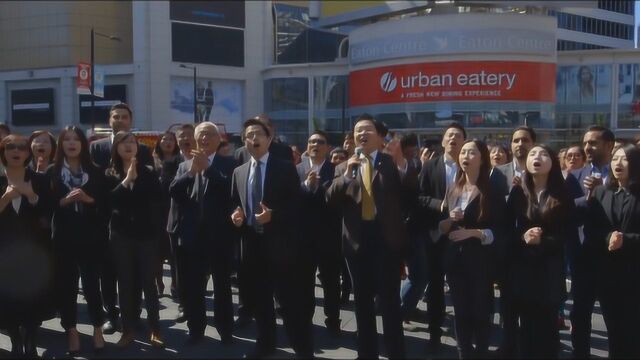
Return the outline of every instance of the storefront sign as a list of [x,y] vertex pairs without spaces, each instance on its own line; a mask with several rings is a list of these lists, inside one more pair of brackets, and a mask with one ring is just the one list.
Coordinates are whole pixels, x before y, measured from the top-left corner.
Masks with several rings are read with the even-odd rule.
[[392,35],[387,35],[383,38],[373,39],[360,42],[350,42],[350,61],[352,65],[387,59],[445,54],[474,53],[514,53],[519,54],[554,55],[556,50],[556,40],[555,33],[551,32],[510,29],[477,29],[473,31],[466,30],[462,31],[451,30],[447,31],[432,31],[420,33],[400,33]]
[[500,101],[513,101],[556,102],[556,65],[552,63],[505,61],[460,61],[389,66],[351,72],[349,81],[350,93],[350,105],[355,107],[360,106],[394,103],[450,101],[479,101],[483,100]]

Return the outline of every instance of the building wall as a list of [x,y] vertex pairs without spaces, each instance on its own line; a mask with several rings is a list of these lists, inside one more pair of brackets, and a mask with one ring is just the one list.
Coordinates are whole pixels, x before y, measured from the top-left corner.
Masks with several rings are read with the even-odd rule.
[[132,63],[132,44],[131,1],[30,1],[26,2],[12,1],[0,1],[0,48],[2,52],[0,59],[0,71],[23,69],[33,69],[66,66],[72,66],[81,61],[89,62],[90,56],[90,30],[93,25],[97,32],[117,36],[122,40],[118,42],[96,36],[95,51],[96,61],[103,64]]

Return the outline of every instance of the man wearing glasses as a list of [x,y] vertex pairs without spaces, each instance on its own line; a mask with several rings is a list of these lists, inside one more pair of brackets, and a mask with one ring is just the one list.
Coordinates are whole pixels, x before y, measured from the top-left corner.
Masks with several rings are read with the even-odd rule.
[[[340,303],[340,276],[342,260],[341,247],[341,218],[326,204],[325,193],[333,181],[334,166],[328,157],[327,133],[318,130],[312,133],[308,140],[307,151],[308,157],[303,158],[301,163],[296,166],[301,185],[302,199],[302,208],[306,210],[302,217],[302,227],[306,235],[300,238],[308,243],[309,254],[311,258],[306,269],[305,286],[314,286],[316,269],[319,268],[324,295],[324,304],[325,324],[329,333],[335,337],[340,336],[340,321],[339,317]],[[314,304],[308,304],[306,315],[312,320],[314,309]]]

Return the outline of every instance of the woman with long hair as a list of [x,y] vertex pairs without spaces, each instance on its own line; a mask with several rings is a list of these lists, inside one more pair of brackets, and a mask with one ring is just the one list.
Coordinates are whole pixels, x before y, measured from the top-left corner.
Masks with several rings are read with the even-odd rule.
[[489,176],[491,164],[487,146],[479,140],[468,140],[463,144],[458,160],[458,169],[455,185],[447,193],[443,205],[450,216],[439,223],[440,232],[448,239],[444,262],[453,302],[455,317],[455,331],[459,355],[462,359],[487,356],[492,308],[492,282],[495,270],[492,266],[496,253],[495,248],[501,240],[503,232],[502,219],[504,215],[504,198],[490,188]]
[[37,358],[36,337],[37,331],[42,321],[54,317],[54,311],[52,298],[54,267],[50,252],[50,234],[48,229],[42,226],[42,219],[49,216],[49,184],[46,176],[35,172],[28,167],[31,156],[26,138],[19,135],[9,135],[0,142],[0,159],[5,168],[0,175],[0,263],[2,267],[0,274],[0,327],[8,330],[12,345],[11,357]]
[[155,169],[158,175],[162,189],[161,206],[159,209],[159,221],[161,225],[159,237],[159,248],[158,265],[156,279],[156,284],[158,291],[158,295],[161,297],[164,291],[163,276],[163,264],[165,260],[169,260],[171,268],[172,280],[172,286],[175,287],[175,272],[174,265],[172,260],[169,235],[166,230],[171,199],[169,193],[169,187],[177,172],[180,161],[178,158],[180,151],[175,133],[171,131],[167,131],[158,138],[153,151]]
[[80,348],[79,334],[76,328],[77,320],[77,303],[78,279],[82,279],[83,292],[88,306],[89,319],[93,327],[94,350],[99,353],[104,347],[104,339],[102,334],[103,314],[99,282],[101,239],[104,234],[102,214],[104,199],[104,176],[90,158],[88,141],[80,128],[73,126],[68,126],[63,129],[58,138],[55,161],[48,171],[52,184],[53,219],[52,235],[57,272],[57,290],[61,324],[68,336],[68,353],[73,356],[79,352]]
[[139,296],[135,288],[136,281],[134,277],[138,276],[144,295],[148,321],[151,332],[150,337],[151,346],[164,347],[159,328],[159,303],[155,280],[157,265],[157,237],[159,224],[153,214],[161,196],[160,182],[152,170],[138,162],[136,158],[139,148],[138,142],[132,133],[121,131],[114,136],[111,155],[111,164],[106,173],[107,188],[111,190],[109,200],[111,213],[109,226],[110,245],[118,277],[118,291],[122,315],[123,333],[117,345],[122,348],[128,346],[135,338],[135,296]]
[[640,356],[638,341],[640,334],[637,324],[640,319],[640,302],[638,281],[639,275],[640,221],[640,150],[635,146],[630,144],[614,149],[610,165],[609,184],[597,187],[587,194],[588,199],[578,204],[583,213],[585,239],[583,245],[595,250],[595,258],[593,266],[597,268],[597,295],[607,329],[610,358],[636,358]]
[[42,173],[46,172],[50,164],[54,161],[56,152],[56,141],[54,136],[50,132],[42,130],[35,130],[28,139],[28,144],[32,154],[33,155],[30,164],[31,169],[37,172]]
[[574,205],[565,188],[560,162],[554,151],[546,145],[535,145],[528,153],[522,187],[518,185],[512,189],[507,206],[511,228],[514,232],[508,238],[508,275],[517,316],[520,318],[519,337],[521,356],[539,358],[557,358],[559,350],[558,311],[566,296],[565,280],[564,249],[565,243],[577,229],[571,219],[571,215],[574,211]]

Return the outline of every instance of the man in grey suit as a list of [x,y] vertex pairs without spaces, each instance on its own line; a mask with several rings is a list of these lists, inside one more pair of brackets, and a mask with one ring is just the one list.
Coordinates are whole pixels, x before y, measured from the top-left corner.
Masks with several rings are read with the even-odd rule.
[[[340,303],[340,276],[342,259],[341,244],[341,220],[336,211],[328,206],[325,197],[326,191],[332,183],[334,172],[334,167],[328,159],[328,135],[322,131],[314,131],[309,138],[307,148],[308,157],[303,158],[297,169],[300,183],[302,208],[306,210],[301,220],[301,225],[305,235],[302,237],[307,244],[311,261],[307,262],[305,286],[315,286],[315,270],[319,268],[321,281],[324,293],[324,313],[326,317],[325,324],[330,334],[337,337],[340,333],[340,321],[339,317]],[[314,312],[315,304],[311,304],[305,315],[312,317]]]

